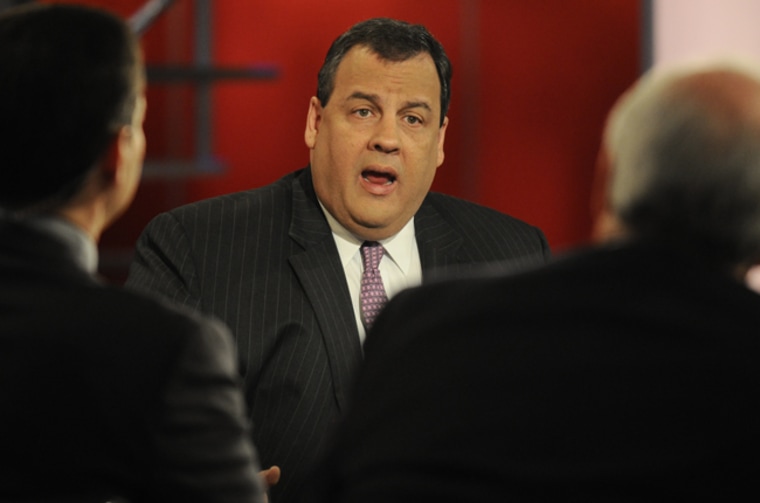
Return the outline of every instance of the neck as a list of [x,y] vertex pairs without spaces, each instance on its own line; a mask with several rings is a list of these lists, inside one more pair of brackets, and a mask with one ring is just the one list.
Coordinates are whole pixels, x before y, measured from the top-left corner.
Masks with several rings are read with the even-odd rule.
[[96,204],[84,205],[78,205],[74,204],[61,209],[56,213],[59,217],[64,219],[83,230],[96,243],[99,241],[103,231],[107,225],[106,213],[101,205]]

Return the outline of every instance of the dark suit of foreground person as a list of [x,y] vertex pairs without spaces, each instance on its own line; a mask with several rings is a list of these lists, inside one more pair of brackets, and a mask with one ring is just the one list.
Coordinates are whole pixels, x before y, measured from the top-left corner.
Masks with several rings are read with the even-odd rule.
[[162,214],[149,224],[139,242],[127,285],[155,292],[225,320],[235,335],[246,385],[246,396],[252,419],[254,439],[263,463],[282,466],[282,479],[271,493],[276,503],[289,501],[313,466],[326,437],[345,406],[347,389],[362,358],[361,340],[365,332],[358,315],[358,289],[361,264],[359,248],[363,240],[378,241],[387,249],[380,266],[387,294],[427,279],[434,272],[460,272],[475,264],[506,260],[543,264],[548,247],[541,231],[504,214],[448,196],[428,193],[438,166],[442,163],[450,87],[450,63],[439,43],[421,26],[377,18],[357,25],[333,42],[320,73],[317,95],[310,100],[305,137],[311,156],[310,167],[291,174],[269,186],[203,201]]
[[124,22],[102,11],[61,5],[8,10],[0,18],[0,319],[0,501],[39,501],[221,502],[249,503],[263,500],[254,452],[250,442],[231,335],[222,325],[104,283],[96,277],[97,240],[104,229],[129,205],[139,181],[146,144],[142,126],[145,110],[143,66],[135,38]]
[[718,66],[645,77],[614,109],[607,127],[601,165],[610,170],[604,193],[606,207],[599,226],[604,243],[557,259],[551,266],[508,276],[489,276],[420,287],[397,295],[380,315],[365,344],[365,361],[347,418],[320,475],[321,490],[312,490],[313,500],[334,502],[655,501],[726,501],[746,490],[757,497],[760,439],[755,410],[760,400],[760,297],[743,285],[743,274],[760,256],[760,80],[741,69]]

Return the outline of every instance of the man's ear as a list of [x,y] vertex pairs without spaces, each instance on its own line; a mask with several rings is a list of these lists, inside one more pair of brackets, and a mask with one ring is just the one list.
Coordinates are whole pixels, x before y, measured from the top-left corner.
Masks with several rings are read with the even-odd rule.
[[127,149],[131,148],[131,140],[132,130],[130,125],[125,125],[120,127],[118,132],[113,138],[108,146],[101,163],[101,171],[106,181],[114,182],[124,175],[123,171],[125,166],[128,153]]
[[603,144],[597,157],[596,168],[592,184],[591,195],[591,202],[592,228],[591,237],[593,241],[598,243],[608,241],[619,237],[625,233],[625,227],[619,219],[612,208],[609,193],[614,168],[612,164],[612,160],[606,147]]
[[321,103],[317,97],[311,97],[307,114],[306,126],[304,135],[305,143],[309,149],[313,149],[316,143],[316,139],[322,116],[322,107]]
[[123,128],[120,128],[119,133],[112,138],[103,156],[102,157],[98,168],[104,181],[112,182],[116,179],[119,167],[121,163],[122,154],[120,145],[122,132]]
[[594,175],[592,179],[592,184],[590,198],[590,206],[592,218],[597,219],[601,213],[607,210],[608,203],[607,196],[608,185],[610,180],[610,158],[606,148],[602,146],[597,155]]
[[437,162],[436,167],[440,167],[444,160],[445,156],[444,152],[444,148],[445,136],[449,120],[448,116],[446,116],[443,121],[443,122],[438,131],[437,146]]

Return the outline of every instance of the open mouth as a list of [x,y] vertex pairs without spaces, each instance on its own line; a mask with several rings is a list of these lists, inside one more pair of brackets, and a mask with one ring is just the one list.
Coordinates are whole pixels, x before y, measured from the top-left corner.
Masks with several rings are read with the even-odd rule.
[[364,170],[362,173],[362,178],[368,182],[375,185],[391,185],[396,181],[396,177],[391,173],[372,170]]

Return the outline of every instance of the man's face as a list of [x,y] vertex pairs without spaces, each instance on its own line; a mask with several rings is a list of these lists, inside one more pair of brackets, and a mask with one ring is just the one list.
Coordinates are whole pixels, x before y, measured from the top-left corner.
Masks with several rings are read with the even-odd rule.
[[315,191],[327,210],[345,227],[360,239],[369,240],[384,239],[397,233],[418,210],[433,181],[436,170],[444,160],[443,146],[448,117],[440,127],[440,84],[434,63],[429,54],[421,54],[402,62],[389,62],[380,59],[366,47],[356,46],[347,53],[337,69],[332,95],[324,108],[315,96],[310,101],[305,137],[306,144],[311,150],[310,157]]

